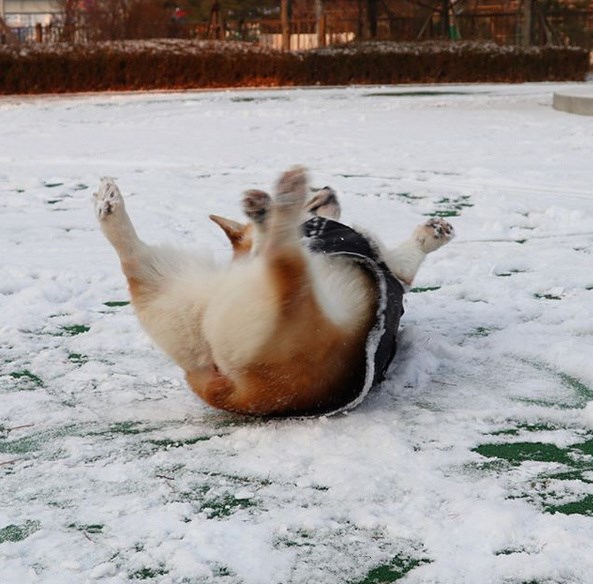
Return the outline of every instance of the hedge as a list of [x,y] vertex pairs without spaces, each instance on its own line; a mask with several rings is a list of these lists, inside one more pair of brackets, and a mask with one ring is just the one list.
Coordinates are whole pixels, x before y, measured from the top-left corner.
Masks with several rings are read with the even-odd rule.
[[129,41],[88,45],[28,45],[18,48],[0,46],[0,94],[54,93],[123,90],[212,88],[271,86],[478,82],[579,81],[585,80],[589,66],[589,56],[585,49],[566,47],[531,47],[501,46],[490,43],[459,42],[389,43],[354,43],[342,46],[299,52],[287,52],[268,50],[247,43],[170,40],[154,41]]

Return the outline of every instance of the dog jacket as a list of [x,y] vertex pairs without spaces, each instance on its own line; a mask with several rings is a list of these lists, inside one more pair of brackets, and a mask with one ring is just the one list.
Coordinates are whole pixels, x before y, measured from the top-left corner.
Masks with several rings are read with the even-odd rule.
[[327,413],[339,413],[353,408],[359,405],[373,387],[383,381],[387,370],[396,352],[397,346],[397,333],[401,316],[403,312],[403,299],[404,289],[402,285],[393,275],[381,257],[380,252],[374,242],[350,227],[335,221],[319,217],[314,217],[303,224],[303,232],[309,249],[314,253],[321,253],[331,256],[338,256],[350,259],[358,264],[372,276],[376,283],[377,309],[374,325],[368,335],[366,345],[366,358],[364,379],[360,388],[356,388],[355,398]]

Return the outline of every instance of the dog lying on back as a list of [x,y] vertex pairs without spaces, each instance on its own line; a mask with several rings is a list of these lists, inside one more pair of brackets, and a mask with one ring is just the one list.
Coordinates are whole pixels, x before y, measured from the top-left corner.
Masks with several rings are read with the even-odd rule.
[[385,249],[373,240],[338,222],[340,207],[332,190],[326,187],[308,202],[309,189],[305,169],[296,166],[281,175],[273,198],[261,191],[247,191],[242,204],[250,221],[246,225],[216,216],[210,217],[224,229],[232,243],[235,258],[228,266],[220,267],[204,256],[163,246],[150,246],[139,239],[126,211],[123,199],[113,179],[103,179],[95,196],[95,208],[103,232],[118,254],[138,319],[155,343],[184,370],[187,382],[200,397],[215,408],[256,415],[304,415],[334,412],[354,407],[383,376],[395,352],[404,287],[410,285],[426,255],[445,244],[454,236],[452,226],[438,218],[416,228],[410,239],[392,250]]

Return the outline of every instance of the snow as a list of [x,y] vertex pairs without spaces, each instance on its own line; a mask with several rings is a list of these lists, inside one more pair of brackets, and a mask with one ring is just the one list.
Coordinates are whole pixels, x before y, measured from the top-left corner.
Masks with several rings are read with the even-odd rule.
[[[461,584],[588,583],[593,566],[593,212],[592,165],[593,119],[554,111],[551,106],[553,91],[583,88],[577,84],[420,86],[96,95],[0,99],[0,561],[3,583],[116,584],[133,581],[168,583],[324,584],[386,582]],[[97,228],[89,200],[102,175],[116,176],[141,236],[150,241],[208,248],[220,262],[231,256],[222,232],[206,218],[210,212],[240,219],[238,197],[245,188],[270,188],[280,171],[298,162],[309,167],[316,186],[330,185],[339,191],[346,221],[373,230],[389,246],[401,241],[415,225],[434,212],[451,218],[458,237],[428,259],[406,299],[399,350],[386,382],[349,414],[305,420],[257,420],[214,411],[190,393],[179,370],[152,346],[135,320],[115,255]]]

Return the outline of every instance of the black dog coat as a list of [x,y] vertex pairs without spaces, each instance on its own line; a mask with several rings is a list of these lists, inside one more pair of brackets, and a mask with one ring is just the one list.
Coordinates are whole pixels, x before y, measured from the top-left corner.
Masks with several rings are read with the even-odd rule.
[[403,312],[403,299],[404,289],[402,285],[393,275],[382,259],[379,251],[373,242],[355,230],[341,223],[316,216],[302,224],[307,246],[312,252],[335,256],[345,257],[357,263],[375,279],[377,298],[377,309],[374,325],[367,336],[365,374],[361,387],[356,389],[355,397],[337,408],[327,413],[336,413],[346,411],[359,405],[373,387],[384,380],[386,372],[396,352],[397,346],[397,333],[400,319]]

